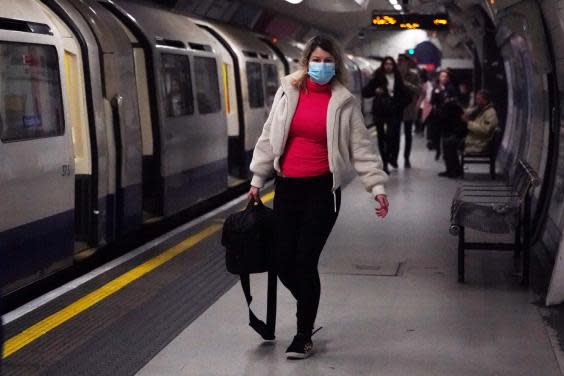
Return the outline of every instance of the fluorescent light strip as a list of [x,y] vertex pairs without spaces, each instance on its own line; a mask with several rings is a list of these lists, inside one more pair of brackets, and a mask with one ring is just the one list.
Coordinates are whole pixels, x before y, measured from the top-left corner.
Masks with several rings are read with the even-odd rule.
[[298,4],[302,2],[304,0],[285,0],[288,2],[292,4]]
[[397,4],[392,6],[394,7],[394,9],[398,11],[401,11],[403,9],[401,5]]

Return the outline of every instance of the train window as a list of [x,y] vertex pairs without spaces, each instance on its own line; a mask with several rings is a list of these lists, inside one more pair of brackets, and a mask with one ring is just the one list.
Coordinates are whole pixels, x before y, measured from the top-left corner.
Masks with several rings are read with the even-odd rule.
[[264,93],[261,68],[261,64],[254,62],[246,62],[246,70],[248,86],[249,102],[251,108],[256,108],[264,106]]
[[2,64],[0,68],[0,139],[5,142],[39,138],[59,136],[64,133],[64,117],[59,66],[57,52],[55,46],[0,42],[0,60]]
[[161,71],[162,77],[163,93],[166,103],[166,113],[168,117],[176,117],[193,114],[194,112],[194,100],[192,92],[192,85],[191,81],[189,61],[188,57],[184,55],[168,54],[162,54],[162,66]]
[[269,108],[272,104],[275,96],[279,85],[278,72],[275,65],[269,64],[264,64],[263,68],[265,83],[266,104]]
[[219,84],[216,61],[214,58],[206,57],[195,57],[194,59],[195,79],[196,83],[198,107],[200,114],[206,114],[220,111],[221,107],[219,91]]

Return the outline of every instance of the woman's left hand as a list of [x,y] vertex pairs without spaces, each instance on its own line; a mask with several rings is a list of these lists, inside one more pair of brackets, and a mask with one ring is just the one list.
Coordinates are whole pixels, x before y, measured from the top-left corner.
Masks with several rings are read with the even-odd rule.
[[389,209],[389,203],[386,195],[380,194],[375,197],[375,199],[379,204],[380,206],[375,209],[376,215],[381,218],[385,218],[387,216]]

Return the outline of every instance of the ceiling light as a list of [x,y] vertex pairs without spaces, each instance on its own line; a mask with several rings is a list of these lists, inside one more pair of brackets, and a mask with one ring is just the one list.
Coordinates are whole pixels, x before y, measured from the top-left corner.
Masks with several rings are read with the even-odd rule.
[[292,4],[298,4],[302,2],[304,0],[285,0],[288,2]]
[[401,5],[397,4],[393,6],[395,10],[400,11],[403,9]]
[[390,4],[393,5],[398,5],[398,0],[389,0]]

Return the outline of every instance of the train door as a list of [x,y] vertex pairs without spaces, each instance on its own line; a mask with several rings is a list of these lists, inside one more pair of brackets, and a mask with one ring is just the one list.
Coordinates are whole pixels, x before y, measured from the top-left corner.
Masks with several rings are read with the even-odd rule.
[[263,64],[264,89],[265,95],[265,105],[268,113],[270,111],[274,98],[280,84],[279,77],[279,71],[276,65],[272,64]]
[[84,66],[81,48],[74,34],[65,23],[48,8],[42,4],[44,11],[62,35],[62,46],[64,50],[64,72],[66,87],[65,95],[68,99],[67,112],[69,119],[69,126],[71,133],[73,145],[75,172],[75,252],[79,252],[90,247],[89,243],[92,194],[90,187],[92,180],[92,159],[91,142],[89,132],[89,122],[87,110]]
[[261,61],[256,58],[250,59],[246,58],[245,65],[241,67],[243,71],[242,77],[246,77],[246,85],[243,85],[243,95],[244,101],[245,121],[244,158],[244,165],[247,172],[252,156],[253,150],[262,130],[262,127],[267,117],[266,105],[264,87],[264,82]]
[[[71,118],[65,116],[67,106],[64,58],[64,51],[58,44],[60,40],[58,34],[53,35],[49,25],[32,23],[30,28],[27,22],[13,19],[4,26],[21,25],[17,30],[34,30],[30,32],[5,31],[0,24],[0,147],[0,196],[2,200],[0,207],[0,258],[7,261],[1,264],[0,283],[8,290],[22,286],[42,276],[72,263],[74,232],[74,160],[71,133]],[[14,8],[21,10],[20,14],[42,14],[36,3],[19,2]],[[5,19],[11,16],[0,11],[0,15]]]

